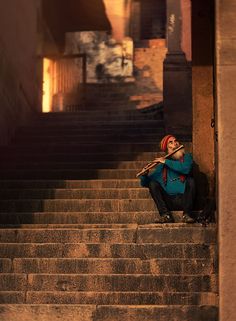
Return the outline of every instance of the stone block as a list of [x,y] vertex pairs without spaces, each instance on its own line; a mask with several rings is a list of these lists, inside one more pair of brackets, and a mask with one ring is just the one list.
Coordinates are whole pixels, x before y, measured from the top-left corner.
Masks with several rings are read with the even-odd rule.
[[218,312],[217,308],[212,306],[203,306],[199,307],[193,306],[188,307],[184,306],[180,307],[172,306],[174,307],[168,307],[164,306],[162,307],[158,307],[152,306],[146,307],[114,306],[110,307],[106,306],[100,306],[97,311],[96,316],[96,321],[119,321],[122,319],[129,321],[133,320],[138,321],[148,320],[151,321],[168,321],[174,318],[176,321],[187,320],[191,319],[191,321],[217,321]]
[[1,274],[0,275],[0,291],[21,291],[26,290],[27,286],[27,275],[23,274],[11,274],[3,273]]
[[185,276],[177,275],[164,276],[144,275],[131,275],[127,274],[123,275],[97,275],[69,274],[71,275],[63,274],[28,274],[28,290],[37,291],[96,291],[100,292],[115,291],[133,291],[138,292],[155,291],[159,292],[165,290],[169,292],[205,292],[216,291],[215,280],[213,276],[191,276],[183,275]]
[[184,227],[180,229],[178,227],[168,228],[166,225],[165,228],[147,227],[149,228],[142,227],[137,230],[137,239],[138,243],[153,243],[157,242],[164,243],[201,243],[203,244],[216,243],[216,232],[214,227],[202,228],[201,226],[197,227],[196,226],[190,227]]
[[76,321],[80,320],[87,321],[93,321],[93,315],[97,307],[88,305],[89,306],[79,305],[72,306],[64,305],[59,306],[57,305],[40,305],[36,304],[32,305],[14,305],[8,304],[10,305],[4,305],[0,306],[0,316],[2,321],[14,321],[18,319],[20,315],[22,321],[33,321],[31,320],[40,321],[44,321],[59,320],[63,318],[63,321]]
[[1,305],[6,304],[24,304],[25,302],[25,292],[21,291],[0,291],[0,303]]
[[139,305],[171,305],[169,306],[178,305],[212,305],[217,304],[217,295],[213,293],[185,293],[187,292],[176,293],[149,292],[69,292],[55,291],[51,292],[45,291],[46,292],[38,291],[28,291],[26,300],[27,304],[48,304],[69,304],[85,304],[108,305],[132,305],[130,306]]

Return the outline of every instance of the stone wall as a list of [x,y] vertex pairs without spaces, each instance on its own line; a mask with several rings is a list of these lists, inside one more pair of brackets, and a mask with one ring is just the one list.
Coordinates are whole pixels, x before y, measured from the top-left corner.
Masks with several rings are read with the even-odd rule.
[[218,147],[218,173],[217,177],[218,187],[218,197],[219,201],[218,205],[219,215],[219,265],[220,276],[219,280],[220,300],[220,321],[230,321],[235,319],[236,283],[236,248],[235,244],[236,216],[236,204],[235,200],[236,180],[236,173],[235,169],[236,165],[235,153],[236,139],[236,129],[235,125],[236,115],[235,103],[236,99],[236,84],[235,80],[236,68],[236,22],[235,18],[236,10],[236,4],[234,0],[221,1],[216,0],[216,19],[216,50],[217,64],[216,68],[217,84],[217,103]]
[[[136,48],[134,58],[134,74],[137,86],[139,88],[138,93],[139,97],[141,101],[145,101],[144,105],[141,103],[139,107],[142,108],[152,104],[159,103],[163,98],[163,62],[167,51],[166,44],[164,39],[155,39],[147,41],[148,45],[143,48]],[[149,99],[147,99],[147,91],[148,93]],[[142,90],[146,87],[146,91]]]
[[132,81],[133,71],[133,42],[131,38],[126,37],[120,42],[118,42],[104,31],[87,31],[82,32],[66,33],[66,48],[65,50],[66,54],[86,54],[87,60],[87,74],[86,78],[88,83],[101,83],[127,81]]
[[0,1],[0,106],[0,145],[6,144],[9,140],[18,126],[27,120],[31,113],[39,108],[40,86],[39,78],[37,76],[37,59],[36,55],[37,37],[37,11],[38,1],[18,0],[9,0],[7,1]]

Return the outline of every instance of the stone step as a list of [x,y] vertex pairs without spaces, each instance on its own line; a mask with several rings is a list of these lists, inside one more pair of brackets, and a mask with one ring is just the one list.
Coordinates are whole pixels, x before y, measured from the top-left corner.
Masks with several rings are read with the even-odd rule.
[[195,305],[163,305],[159,306],[155,305],[143,305],[139,306],[121,305],[62,305],[53,304],[49,305],[30,304],[20,305],[5,304],[0,306],[1,312],[1,321],[14,321],[18,320],[20,315],[22,321],[50,321],[54,320],[73,321],[118,321],[122,320],[131,321],[142,321],[146,320],[151,321],[168,321],[172,320],[179,321],[214,321],[218,320],[218,308],[213,305],[203,305],[199,306]]
[[163,135],[158,135],[154,134],[150,135],[142,135],[140,138],[139,136],[123,135],[117,134],[109,135],[97,133],[96,135],[82,135],[78,136],[72,135],[63,135],[65,136],[59,135],[32,135],[26,134],[17,136],[14,140],[14,144],[28,144],[30,145],[35,142],[39,144],[58,144],[62,143],[63,144],[69,142],[70,144],[83,143],[95,143],[97,144],[110,142],[111,143],[118,143],[124,141],[127,143],[138,143],[140,142],[150,144],[156,143],[161,140]]
[[78,154],[74,151],[79,151],[79,154],[83,153],[89,154],[93,154],[93,158],[91,160],[96,158],[96,154],[107,153],[113,153],[117,154],[122,153],[128,153],[130,154],[135,153],[152,152],[154,151],[159,152],[159,147],[157,142],[153,143],[124,143],[126,144],[118,143],[113,144],[109,143],[101,143],[97,144],[93,143],[72,143],[68,142],[68,144],[49,144],[24,144],[10,145],[1,149],[2,153],[7,153],[10,155],[11,153],[23,155],[31,154],[38,155],[44,153],[46,157],[49,155],[57,153],[60,154]]
[[[140,137],[141,136],[135,136],[127,135],[127,137],[123,136],[119,134],[111,136],[105,135],[107,134],[101,135],[98,133],[95,135],[83,135],[79,136],[67,135],[41,135],[43,136],[37,135],[32,135],[28,134],[16,136],[12,144],[19,144],[23,145],[27,144],[31,145],[32,143],[43,144],[41,143],[52,144],[63,144],[69,142],[72,144],[81,143],[97,144],[106,143],[118,143],[124,141],[127,143],[135,144],[140,142],[148,144],[158,144],[159,141],[161,141],[163,135],[157,135],[153,134]],[[186,143],[186,137],[185,140]]]
[[177,274],[167,275],[133,274],[111,274],[107,275],[79,274],[34,274],[0,273],[0,287],[1,291],[67,291],[73,292],[82,291],[94,291],[98,292],[117,291],[160,292],[166,290],[169,292],[217,292],[217,275],[181,275]]
[[76,148],[81,152],[93,152],[94,154],[98,153],[111,151],[130,152],[134,151],[135,152],[144,151],[142,152],[155,151],[155,150],[159,153],[160,149],[157,141],[145,143],[141,142],[134,143],[126,142],[114,142],[111,146],[110,142],[97,143],[75,142],[68,141],[62,144],[55,142],[39,142],[36,146],[33,142],[29,143],[23,143],[15,145],[10,145],[6,147],[6,150],[21,150],[25,152],[29,150],[29,152],[39,151],[39,148],[45,152],[50,151],[62,152],[61,151],[69,152],[73,152]]
[[0,257],[3,258],[77,258],[140,258],[144,259],[173,258],[198,259],[203,258],[212,259],[216,258],[217,248],[216,244],[190,244],[182,243],[170,244],[146,243],[141,244],[131,243],[124,244],[106,243],[91,243],[87,244],[83,243],[33,243],[0,243]]
[[[27,213],[25,212],[20,213],[16,212],[6,212],[0,214],[0,224],[65,224],[127,224],[131,223],[140,224],[146,224],[153,223],[157,216],[157,212],[148,212],[30,212]],[[174,215],[176,220],[177,220],[180,215]]]
[[26,212],[30,213],[35,212],[85,212],[89,213],[94,212],[114,212],[118,213],[123,212],[158,212],[153,200],[149,197],[150,198],[136,199],[71,199],[22,199],[0,200],[0,213],[8,212],[11,213],[17,212],[21,213]]
[[170,307],[174,305],[216,305],[218,304],[218,297],[216,293],[206,292],[132,292],[84,292],[69,292],[55,291],[51,292],[47,291],[27,291],[27,293],[20,291],[0,291],[0,304],[26,304],[71,304],[72,306],[76,304],[84,304],[89,305],[93,304],[100,305],[143,305],[170,305]]
[[160,155],[160,152],[138,152],[132,153],[126,152],[122,152],[118,150],[111,153],[107,152],[100,152],[102,153],[94,152],[95,153],[87,152],[79,152],[78,150],[68,153],[64,152],[54,152],[40,153],[36,151],[31,153],[28,151],[22,153],[20,149],[16,151],[12,150],[0,155],[0,163],[11,162],[15,164],[25,162],[56,162],[54,163],[61,162],[67,163],[80,162],[89,162],[97,160],[98,162],[101,161],[105,162],[110,161],[132,161],[136,160],[149,162]]
[[36,200],[33,199],[29,200],[0,200],[0,212],[35,212],[33,211],[40,212],[58,212],[76,212],[80,211],[91,212],[115,212],[150,211],[155,211],[156,209],[155,205],[152,199],[132,199],[122,200],[111,199],[95,200],[91,199],[71,200]]
[[98,259],[92,258],[86,259],[44,258],[18,258],[14,259],[1,259],[0,272],[3,273],[19,273],[28,274],[33,273],[56,274],[134,274],[145,274],[160,275],[164,274],[167,275],[171,274],[196,275],[205,275],[216,274],[216,267],[213,260],[205,259],[157,259],[143,260],[136,258],[122,259]]
[[83,109],[72,112],[56,112],[42,113],[38,113],[35,117],[35,119],[43,119],[41,120],[48,119],[57,119],[57,118],[65,120],[73,118],[73,119],[83,117],[83,116],[106,117],[111,116],[109,117],[123,116],[130,117],[128,116],[143,115],[147,114],[154,118],[157,112],[158,114],[158,108],[155,110],[149,112],[145,112],[145,110],[130,109],[120,110],[122,109],[118,109],[106,110],[108,109],[93,110],[89,109],[90,107],[86,108],[88,109]]
[[87,112],[81,112],[69,114],[65,113],[62,115],[57,114],[49,117],[38,117],[33,120],[33,123],[37,124],[38,123],[45,123],[70,122],[81,121],[83,120],[87,122],[98,120],[99,121],[122,121],[145,120],[143,121],[150,120],[162,120],[161,113],[155,112],[157,113],[142,113],[137,110],[130,112],[129,110],[113,113],[105,111],[104,113],[101,109],[100,113],[96,112],[96,113],[91,111]]
[[134,109],[120,110],[119,109],[115,110],[107,110],[107,109],[96,111],[97,110],[92,110],[88,109],[91,108],[89,107],[86,109],[82,109],[75,111],[67,112],[69,111],[59,112],[58,112],[38,113],[35,117],[35,119],[50,119],[59,118],[63,119],[80,117],[82,115],[125,115],[142,114],[146,112]]
[[94,189],[90,189],[85,189],[0,189],[0,199],[4,200],[13,199],[131,199],[150,198],[148,188],[129,188]]
[[89,120],[85,122],[84,120],[76,119],[65,121],[67,120],[60,119],[53,121],[46,121],[46,118],[43,122],[42,120],[32,121],[30,126],[26,126],[29,128],[37,127],[40,128],[60,128],[61,126],[67,128],[79,127],[88,129],[93,126],[95,128],[106,126],[106,128],[121,127],[144,127],[146,128],[151,126],[156,127],[160,127],[164,128],[164,121],[161,119],[143,119],[123,120],[118,118],[117,120],[110,120],[109,123],[106,119],[97,121],[96,119]]
[[116,188],[141,188],[139,179],[134,178],[130,179],[104,180],[100,179],[90,180],[49,180],[51,179],[43,180],[4,180],[0,180],[0,189],[17,188],[24,189],[30,188],[28,189],[35,188],[39,189],[56,188],[67,188],[72,189],[77,188],[96,189],[109,188],[107,189]]
[[[24,224],[47,224],[45,225],[52,224],[110,224],[153,224],[159,216],[157,211],[143,211],[121,212],[70,212],[61,212],[55,211],[57,212],[1,212],[0,217],[0,224],[17,225],[18,228],[20,223],[21,227]],[[186,225],[186,223],[182,223],[182,211],[172,211],[173,218],[176,223],[178,228]],[[193,217],[197,217],[199,215],[199,211],[193,211]],[[166,228],[169,224],[160,225]],[[198,224],[194,222],[194,226],[198,226]],[[171,226],[174,227],[175,223],[172,223]]]
[[28,243],[30,242],[37,243],[102,243],[106,242],[113,243],[132,243],[132,242],[140,244],[145,243],[162,243],[192,243],[207,244],[216,243],[216,232],[214,226],[203,228],[200,224],[196,226],[192,225],[182,224],[181,227],[176,224],[168,224],[164,227],[160,224],[138,226],[137,224],[111,225],[102,225],[104,226],[73,224],[75,225],[66,225],[62,226],[58,225],[23,225],[16,227],[15,225],[9,226],[4,226],[0,228],[0,243]]
[[79,170],[73,169],[30,169],[21,169],[23,170],[17,169],[0,169],[0,179],[43,179],[76,179],[80,180],[89,179],[130,179],[135,178],[138,171],[134,169],[83,169]]
[[7,162],[1,164],[1,168],[8,169],[35,169],[33,168],[40,169],[71,169],[69,170],[76,169],[130,169],[134,169],[139,171],[148,163],[145,161],[122,161],[118,162],[112,161],[107,161],[101,162],[97,161],[82,162],[84,161],[76,162],[50,162],[42,161],[32,162],[26,162],[22,160],[21,162]]
[[[68,126],[64,127],[52,127],[44,128],[43,132],[40,127],[36,127],[36,128],[28,126],[29,127],[20,127],[17,131],[17,136],[22,135],[43,136],[41,137],[55,135],[64,137],[79,136],[84,135],[84,136],[101,135],[115,135],[132,136],[137,137],[138,134],[143,135],[148,135],[163,136],[165,132],[163,126],[140,126],[136,127],[132,126],[128,126],[124,127],[120,126],[111,126],[108,124],[105,126],[100,126],[88,128],[86,132],[82,127],[72,127]],[[180,135],[181,140],[184,140],[184,138],[192,138],[188,135]]]

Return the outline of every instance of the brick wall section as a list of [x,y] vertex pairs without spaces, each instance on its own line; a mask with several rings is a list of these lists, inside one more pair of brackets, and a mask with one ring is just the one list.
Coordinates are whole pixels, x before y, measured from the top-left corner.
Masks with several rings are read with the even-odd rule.
[[39,82],[37,82],[37,60],[36,56],[37,34],[37,1],[17,0],[0,1],[0,92],[0,145],[6,144],[18,126],[25,121],[32,112],[37,109],[39,97]]
[[135,76],[137,83],[140,87],[148,87],[148,91],[162,96],[163,92],[163,63],[166,53],[167,49],[165,44],[165,40],[159,39],[155,39],[157,40],[152,40],[148,41],[148,48],[136,48],[135,53],[134,64]]

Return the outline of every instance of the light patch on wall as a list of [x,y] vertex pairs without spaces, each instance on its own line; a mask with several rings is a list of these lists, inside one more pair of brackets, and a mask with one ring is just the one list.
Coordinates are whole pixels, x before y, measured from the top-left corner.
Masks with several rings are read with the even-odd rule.
[[123,39],[121,43],[119,43],[113,38],[105,32],[97,31],[91,31],[85,32],[66,33],[66,53],[71,54],[84,53],[87,57],[87,83],[108,82],[133,81],[133,43],[132,39],[127,37]]
[[51,111],[52,99],[52,92],[51,94],[52,89],[51,76],[52,62],[50,59],[44,58],[43,61],[43,87],[42,108],[43,112],[49,112]]
[[174,32],[175,22],[175,15],[173,14],[171,14],[169,18],[169,22],[168,27],[169,33],[173,33]]
[[132,1],[130,0],[103,0],[106,9],[106,13],[112,27],[112,36],[117,40],[115,41],[121,42],[125,37],[129,36],[129,22],[131,10],[131,5]]

